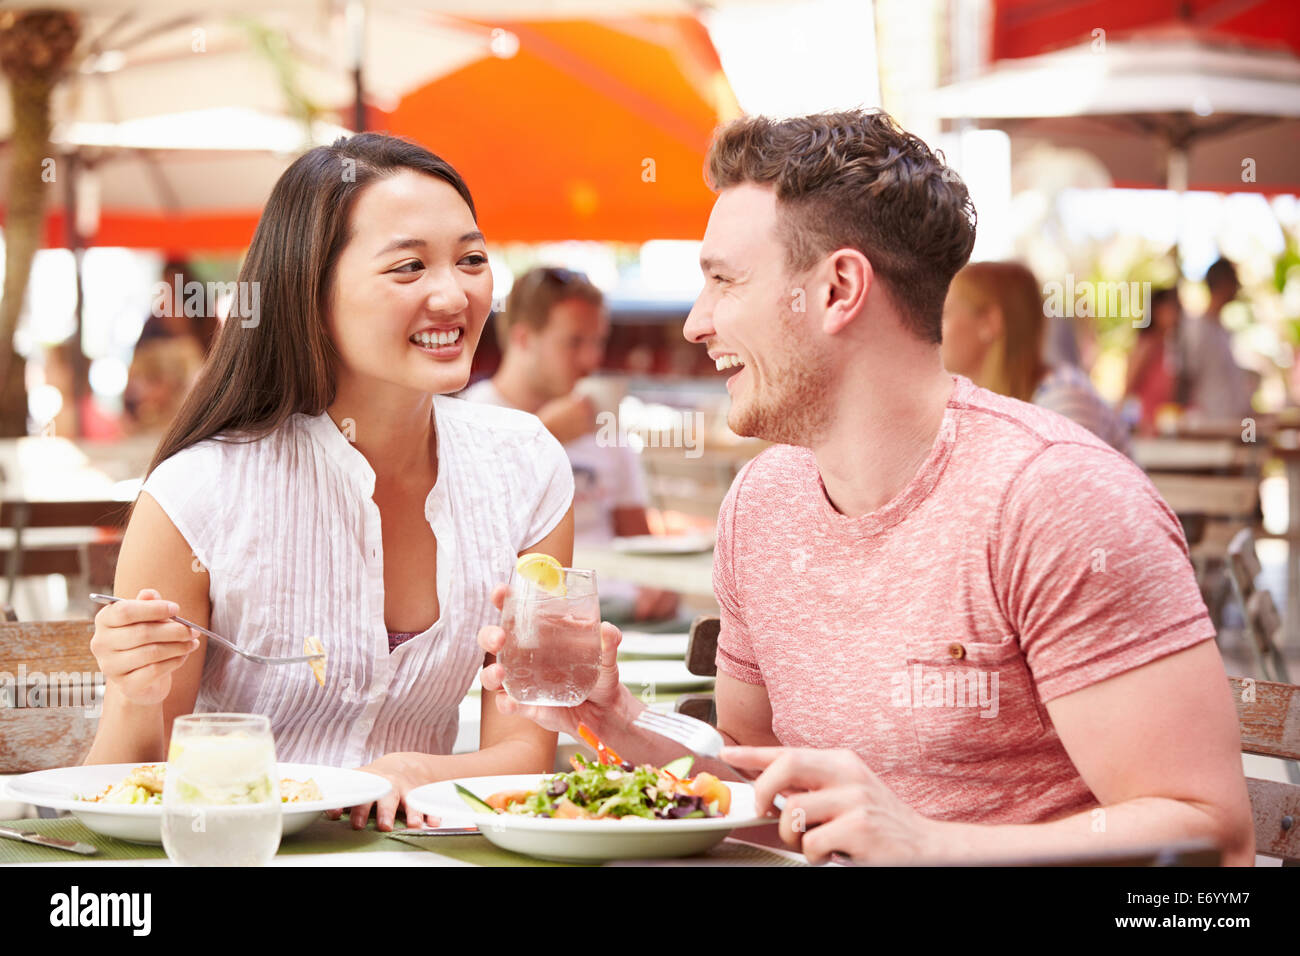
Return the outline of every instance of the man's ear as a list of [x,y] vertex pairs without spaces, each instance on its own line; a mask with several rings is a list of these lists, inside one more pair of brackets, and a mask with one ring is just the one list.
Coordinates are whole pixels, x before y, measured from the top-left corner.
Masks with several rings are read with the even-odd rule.
[[518,322],[509,328],[508,337],[508,342],[509,348],[518,350],[522,352],[527,350],[531,337],[531,329],[523,322]]
[[844,248],[835,251],[824,261],[825,277],[827,288],[822,325],[823,331],[830,335],[839,333],[864,310],[868,295],[874,282],[874,271],[868,258],[857,249]]

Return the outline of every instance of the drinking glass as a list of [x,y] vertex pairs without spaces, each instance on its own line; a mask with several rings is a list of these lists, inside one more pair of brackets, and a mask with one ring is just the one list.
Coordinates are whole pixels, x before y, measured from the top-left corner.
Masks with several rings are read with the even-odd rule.
[[594,570],[563,568],[563,595],[547,590],[517,573],[512,574],[503,608],[502,626],[507,638],[498,659],[504,668],[503,685],[510,696],[521,703],[545,706],[572,707],[585,701],[597,683],[601,654],[599,601]]
[[281,838],[282,814],[275,749],[268,718],[260,715],[218,714],[183,715],[174,721],[163,790],[162,841],[168,857],[177,864],[188,866],[241,866],[264,865],[275,855]]

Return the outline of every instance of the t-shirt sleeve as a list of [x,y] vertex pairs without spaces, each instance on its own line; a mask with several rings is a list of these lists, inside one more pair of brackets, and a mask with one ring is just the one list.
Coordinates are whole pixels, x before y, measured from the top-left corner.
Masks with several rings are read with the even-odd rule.
[[751,638],[743,613],[743,605],[738,592],[734,568],[736,514],[742,486],[750,466],[746,465],[736,477],[720,508],[716,531],[716,542],[713,561],[713,589],[720,608],[720,629],[717,646],[716,663],[718,671],[743,682],[763,686],[765,682],[753,652]]
[[1200,593],[1179,521],[1138,467],[1114,451],[1080,443],[1056,443],[1039,452],[1022,470],[1002,505],[992,551],[994,578],[1005,615],[1019,636],[1022,652],[1044,703],[1214,637],[1215,632]]
[[574,483],[572,470],[568,457],[560,443],[539,422],[531,441],[524,441],[521,452],[531,471],[531,485],[540,492],[525,528],[521,551],[533,546],[545,538],[557,525],[571,506],[574,495]]
[[160,463],[143,482],[141,491],[146,492],[156,501],[191,548],[193,554],[205,568],[215,567],[217,558],[213,551],[213,541],[209,536],[215,528],[211,512],[213,487],[218,477],[219,459],[216,449],[205,442],[181,450]]

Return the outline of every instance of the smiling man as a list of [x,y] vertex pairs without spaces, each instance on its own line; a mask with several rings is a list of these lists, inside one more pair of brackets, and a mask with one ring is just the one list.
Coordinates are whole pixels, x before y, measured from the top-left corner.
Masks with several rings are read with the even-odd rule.
[[[949,283],[972,251],[976,216],[965,186],[928,148],[881,113],[847,112],[786,120],[742,119],[721,130],[710,151],[708,174],[718,196],[700,252],[707,282],[683,329],[728,373],[731,429],[778,443],[741,470],[719,513],[713,584],[721,609],[716,696],[719,730],[737,744],[722,759],[763,773],[756,786],[764,806],[777,791],[790,794],[781,818],[781,834],[816,860],[836,850],[864,860],[936,860],[1087,851],[1204,837],[1220,844],[1229,863],[1252,861],[1253,835],[1234,706],[1177,520],[1130,460],[1062,416],[986,391],[943,369],[940,353],[943,304]],[[587,703],[557,716],[498,697],[499,707],[568,732],[583,720],[620,752],[661,760],[677,751],[630,726],[643,704],[617,683],[616,630],[607,625],[602,681]],[[490,651],[499,646],[499,629],[485,628],[479,641]],[[501,685],[495,665],[482,673],[485,688]]]

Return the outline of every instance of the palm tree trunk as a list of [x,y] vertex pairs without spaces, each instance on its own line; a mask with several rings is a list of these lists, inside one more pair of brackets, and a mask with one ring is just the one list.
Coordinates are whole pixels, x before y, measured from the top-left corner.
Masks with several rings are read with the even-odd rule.
[[23,13],[7,12],[0,16],[0,68],[8,79],[13,121],[5,230],[5,277],[0,309],[0,437],[24,436],[27,432],[27,402],[25,390],[25,361],[13,346],[14,334],[22,307],[35,251],[40,248],[47,195],[54,189],[60,172],[49,142],[51,93],[71,59],[80,30],[76,15],[66,12],[36,11]]

